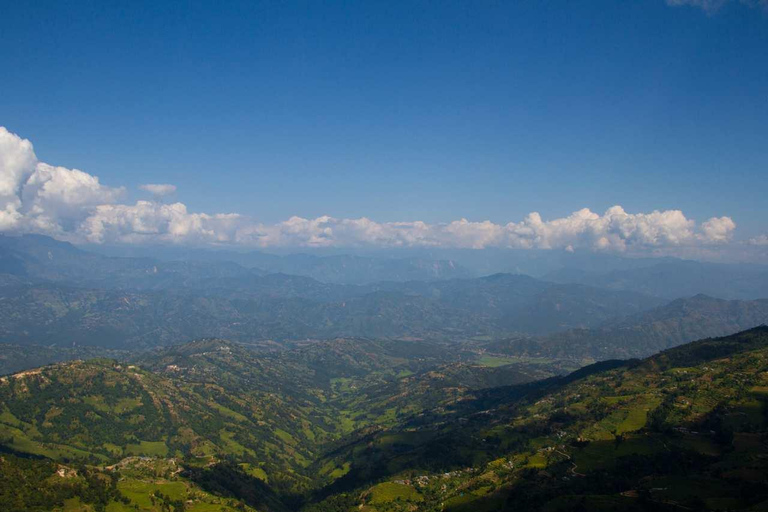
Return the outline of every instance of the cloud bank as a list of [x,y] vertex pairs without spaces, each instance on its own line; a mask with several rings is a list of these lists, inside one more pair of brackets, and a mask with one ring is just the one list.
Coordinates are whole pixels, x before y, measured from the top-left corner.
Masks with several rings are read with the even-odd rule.
[[338,219],[326,216],[313,219],[293,218],[273,226],[249,226],[237,232],[238,241],[265,246],[352,246],[367,245],[389,247],[451,247],[481,249],[491,247],[500,247],[522,249],[584,249],[623,252],[633,249],[717,244],[728,242],[736,225],[729,217],[710,219],[697,229],[695,221],[686,218],[680,210],[633,214],[625,212],[621,206],[614,206],[601,215],[584,208],[564,218],[546,221],[536,212],[529,214],[523,221],[498,224],[489,221],[473,222],[464,219],[442,224],[428,224],[420,221],[379,223],[366,218],[354,219]]
[[[30,142],[0,127],[0,231],[8,233],[41,233],[76,242],[139,244],[239,245],[257,247],[417,247],[546,249],[608,251],[627,253],[642,253],[663,250],[705,248],[728,244],[737,225],[728,217],[712,218],[698,225],[678,210],[656,211],[648,213],[628,213],[620,206],[615,206],[600,214],[585,208],[562,218],[546,220],[534,211],[518,222],[499,224],[489,221],[475,222],[464,219],[446,223],[429,224],[421,221],[403,222],[377,222],[367,218],[343,219],[324,216],[313,219],[294,217],[280,223],[268,225],[235,213],[191,213],[183,203],[164,204],[157,200],[141,200],[132,205],[121,202],[125,189],[102,185],[97,177],[79,170],[52,166],[38,161]],[[177,187],[167,184],[146,184],[139,187],[157,198],[174,193]]]

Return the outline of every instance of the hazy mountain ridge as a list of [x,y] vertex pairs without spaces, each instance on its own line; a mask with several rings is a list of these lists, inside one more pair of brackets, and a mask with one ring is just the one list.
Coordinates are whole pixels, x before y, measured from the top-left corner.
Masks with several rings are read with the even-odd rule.
[[597,360],[617,358],[645,357],[657,352],[701,338],[719,336],[768,323],[768,299],[752,300],[726,300],[700,295],[688,298],[678,299],[666,304],[628,317],[616,322],[609,322],[599,328],[583,329],[570,329],[539,338],[500,340],[486,345],[487,350],[510,354],[582,360]]
[[224,256],[249,268],[257,268],[269,273],[281,273],[307,276],[326,283],[363,285],[383,281],[393,281],[400,282],[418,280],[436,280],[474,277],[470,271],[451,260],[412,258],[384,258],[349,255],[340,255],[318,256],[306,254],[295,254],[282,256],[253,252],[240,255],[228,254]]
[[0,271],[26,277],[57,281],[75,281],[89,287],[155,289],[184,286],[197,280],[213,278],[244,278],[269,274],[286,274],[311,278],[324,283],[360,285],[383,281],[435,280],[474,277],[468,270],[449,260],[433,260],[421,258],[382,258],[347,255],[319,256],[304,254],[294,254],[282,256],[256,252],[244,253],[225,251],[182,250],[172,253],[176,258],[163,258],[163,249],[142,251],[140,256],[109,256],[79,248],[71,244],[40,235],[0,236]]
[[[334,301],[318,301],[299,297],[253,296],[253,288],[242,297],[236,292],[231,299],[218,293],[207,295],[191,290],[144,292],[75,288],[58,285],[14,285],[0,287],[0,316],[3,320],[0,341],[8,343],[101,345],[116,348],[150,348],[157,345],[167,345],[201,337],[221,337],[243,341],[315,338],[319,339],[343,336],[446,338],[462,339],[480,335],[526,332],[534,334],[575,326],[592,326],[657,305],[659,300],[623,292],[603,292],[561,289],[555,298],[549,297],[547,291],[527,297],[528,303],[511,310],[503,289],[482,296],[489,305],[489,312],[484,313],[464,298],[437,299],[391,291],[379,291]],[[467,302],[467,310],[452,305]]]
[[[478,337],[494,337],[487,350],[511,354],[582,360],[640,356],[700,337],[723,334],[765,322],[761,301],[749,306],[690,299],[665,305],[665,299],[622,289],[621,283],[605,281],[610,288],[598,288],[582,284],[557,284],[522,275],[496,274],[484,277],[427,281],[386,281],[363,285],[322,283],[310,277],[285,274],[264,274],[227,261],[163,261],[146,258],[108,257],[83,251],[71,245],[42,236],[0,237],[0,268],[10,273],[0,274],[0,343],[67,346],[82,345],[137,349],[171,345],[204,337],[224,338],[244,342],[275,340],[280,342],[341,337],[443,339],[464,341]],[[603,278],[682,267],[695,270],[695,275],[705,269],[735,271],[735,267],[668,260],[657,263],[647,260],[626,262],[609,257]],[[588,258],[582,260],[568,258],[562,261],[579,262],[592,278],[597,275]],[[749,276],[761,275],[761,266],[738,267]],[[694,289],[702,278],[685,285]]]
[[0,283],[0,342],[44,345],[99,345],[108,347],[143,349],[206,337],[228,338],[236,341],[318,339],[346,336],[468,339],[475,336],[520,333],[541,334],[572,327],[593,327],[660,304],[661,300],[631,292],[550,283],[519,275],[499,274],[481,278],[432,281],[381,282],[362,286],[323,283],[309,277],[284,274],[259,274],[231,262],[162,262],[144,258],[117,258],[95,255],[44,236],[0,237],[0,254],[5,255],[4,278]]
[[589,271],[566,267],[542,276],[548,281],[578,283],[605,288],[627,290],[670,299],[703,294],[725,299],[755,299],[768,297],[768,265],[742,264],[738,265],[701,262],[685,260],[667,260],[650,265],[604,272]]

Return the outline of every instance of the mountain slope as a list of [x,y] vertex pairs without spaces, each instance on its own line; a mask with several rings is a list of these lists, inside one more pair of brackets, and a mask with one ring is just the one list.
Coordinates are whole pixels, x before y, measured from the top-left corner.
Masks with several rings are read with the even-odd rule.
[[192,494],[192,484],[220,496],[233,496],[258,509],[280,510],[319,482],[335,478],[333,469],[316,474],[307,469],[327,445],[338,442],[357,428],[374,430],[395,424],[399,415],[439,404],[443,398],[500,383],[526,382],[549,374],[541,370],[527,370],[521,366],[492,369],[473,365],[445,363],[455,355],[436,353],[436,347],[414,342],[342,339],[310,344],[288,352],[257,354],[242,346],[221,340],[209,339],[141,354],[128,364],[105,359],[56,364],[0,378],[0,449],[14,454],[49,458],[67,464],[88,465],[90,472],[117,471],[124,480],[124,466],[136,458],[155,457],[184,469],[164,477],[170,482],[181,482]]
[[[467,362],[430,359],[418,343],[348,339],[309,344],[289,352],[259,355],[237,345],[212,338],[143,355],[136,365],[100,360],[53,365],[0,378],[0,445],[4,450],[50,458],[70,468],[78,465],[95,475],[117,473],[117,482],[97,492],[113,501],[147,499],[153,485],[180,485],[180,495],[202,500],[235,500],[261,510],[360,510],[375,511],[446,510],[674,510],[681,507],[699,510],[758,510],[768,502],[768,446],[763,442],[768,431],[768,326],[721,338],[702,340],[677,347],[642,361],[606,361],[562,377],[550,377],[529,367],[481,367]],[[136,459],[141,464],[179,465],[181,472],[162,470],[151,480],[130,472]],[[50,474],[51,465],[41,465],[39,474]],[[13,468],[25,465],[9,455]]]
[[768,299],[748,301],[718,299],[702,295],[676,300],[670,303],[606,325],[600,328],[586,329],[573,329],[534,339],[503,340],[490,343],[485,347],[491,351],[518,355],[583,360],[599,360],[615,358],[643,357],[668,348],[701,338],[723,335],[768,323]]
[[681,346],[640,362],[604,363],[566,377],[520,386],[483,391],[434,412],[429,422],[404,422],[400,427],[374,433],[328,454],[316,464],[322,466],[347,461],[350,471],[317,495],[321,501],[310,510],[331,510],[348,496],[345,505],[373,510],[521,510],[573,511],[578,510],[763,510],[768,503],[768,446],[764,442],[768,429],[768,328],[762,327],[724,338],[704,340]]
[[[296,393],[278,393],[257,385],[246,392],[226,389],[213,380],[173,379],[129,365],[120,365],[108,359],[54,365],[5,377],[0,380],[0,437],[3,445],[13,450],[62,460],[83,459],[102,464],[115,462],[132,455],[179,456],[212,461],[234,453],[242,463],[250,463],[267,471],[276,483],[284,480],[294,486],[306,485],[301,469],[314,457],[310,447],[331,435],[335,422],[318,409],[316,396],[310,401]],[[216,350],[226,353],[232,349],[227,345],[217,345]]]

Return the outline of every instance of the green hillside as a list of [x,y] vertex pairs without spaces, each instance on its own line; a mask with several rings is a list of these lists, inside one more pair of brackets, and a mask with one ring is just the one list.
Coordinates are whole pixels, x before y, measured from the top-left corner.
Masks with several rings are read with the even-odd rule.
[[[758,328],[734,336],[692,343],[639,362],[603,363],[562,378],[528,385],[477,392],[474,398],[436,412],[427,424],[410,423],[372,434],[325,457],[318,465],[349,463],[347,474],[317,496],[325,499],[312,510],[337,510],[342,496],[346,496],[345,508],[362,505],[365,510],[409,510],[418,502],[418,510],[722,510],[763,510],[768,503],[768,328]],[[411,488],[416,495],[393,492],[387,502],[377,490],[382,481]]]
[[213,510],[242,506],[264,511],[397,510],[758,510],[768,502],[768,328],[762,327],[727,337],[689,343],[641,361],[605,361],[560,378],[542,361],[478,359],[474,353],[443,354],[420,343],[350,339],[313,343],[285,352],[262,354],[223,340],[204,340],[147,354],[128,364],[105,359],[56,364],[4,377],[0,381],[0,438],[6,470],[0,474],[0,505],[10,510]]
[[233,455],[243,462],[266,470],[273,483],[293,487],[302,487],[307,481],[301,471],[315,455],[312,449],[315,443],[327,438],[336,426],[331,418],[321,415],[305,397],[266,391],[241,392],[235,387],[229,390],[214,382],[194,382],[169,378],[129,365],[121,365],[109,360],[94,360],[51,366],[6,377],[0,382],[0,438],[8,449],[65,461],[80,460],[95,464],[111,464],[129,456],[179,457],[202,465]]

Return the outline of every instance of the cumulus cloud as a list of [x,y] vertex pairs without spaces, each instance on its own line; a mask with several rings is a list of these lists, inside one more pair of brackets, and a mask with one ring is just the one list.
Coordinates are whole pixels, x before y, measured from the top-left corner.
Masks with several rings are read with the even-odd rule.
[[170,195],[176,192],[176,186],[171,184],[141,184],[139,188],[152,194],[152,195],[160,197]]
[[115,188],[102,185],[97,177],[79,170],[52,166],[38,161],[31,143],[0,126],[0,230],[38,231],[52,233],[62,233],[71,230],[88,215],[89,211],[99,205],[117,202],[124,191],[123,187]]
[[33,172],[36,164],[36,159],[31,142],[20,138],[3,127],[0,127],[0,230],[6,230],[15,228],[23,217],[19,210],[22,201],[19,196],[22,186]]
[[[333,246],[490,248],[582,250],[636,253],[687,252],[727,244],[737,226],[730,217],[714,217],[698,225],[678,210],[655,211],[648,213],[629,213],[617,205],[600,214],[584,208],[565,217],[547,220],[535,211],[518,222],[500,223],[462,219],[446,223],[404,222],[377,222],[367,218],[345,219],[323,216],[312,219],[293,217],[276,224],[266,225],[246,216],[233,213],[210,214],[190,212],[184,204],[142,200],[132,204],[120,203],[124,189],[103,185],[96,176],[79,170],[53,166],[38,161],[30,142],[0,127],[0,231],[45,233],[77,242],[141,244],[146,243],[205,244],[234,244],[257,247],[328,247]],[[175,192],[175,186],[167,184],[145,184],[140,187],[158,198]],[[765,240],[764,236],[749,243],[760,246]]]
[[750,245],[757,246],[768,246],[768,235],[764,234],[757,236],[749,239],[747,243]]
[[235,234],[243,219],[239,214],[222,214],[210,215],[199,213],[189,213],[185,205],[180,202],[168,205],[147,201],[139,201],[134,205],[99,205],[80,225],[78,231],[87,241],[94,243],[154,243],[158,242],[185,243],[230,243],[236,240]]
[[728,217],[721,217],[719,218],[712,218],[702,224],[700,237],[705,241],[719,243],[731,241],[730,240],[736,227],[735,221]]
[[736,223],[727,217],[709,219],[697,229],[696,223],[677,210],[633,214],[625,212],[620,206],[614,206],[601,215],[584,208],[566,217],[547,221],[534,211],[519,223],[497,224],[489,221],[473,222],[463,219],[449,223],[429,224],[422,222],[390,222],[378,223],[366,218],[354,219],[338,219],[327,216],[310,219],[295,217],[273,226],[247,225],[237,231],[238,242],[262,246],[303,246],[326,247],[332,246],[441,247],[474,248],[501,247],[523,249],[583,249],[622,252],[652,248],[720,244],[728,241]]
[[532,213],[518,223],[498,224],[489,221],[473,222],[463,219],[447,223],[430,224],[423,222],[377,222],[367,218],[345,219],[323,216],[312,219],[293,217],[277,224],[265,225],[242,215],[191,213],[182,202],[168,205],[147,201],[140,201],[133,205],[99,205],[78,228],[78,234],[91,242],[143,243],[148,242],[237,244],[260,247],[445,247],[480,249],[494,247],[525,249],[581,249],[620,252],[641,252],[647,249],[724,244],[729,241],[736,224],[728,217],[712,218],[698,226],[678,210],[634,214],[625,212],[620,206],[613,207],[601,215],[584,208],[564,218],[546,221],[537,213]]

